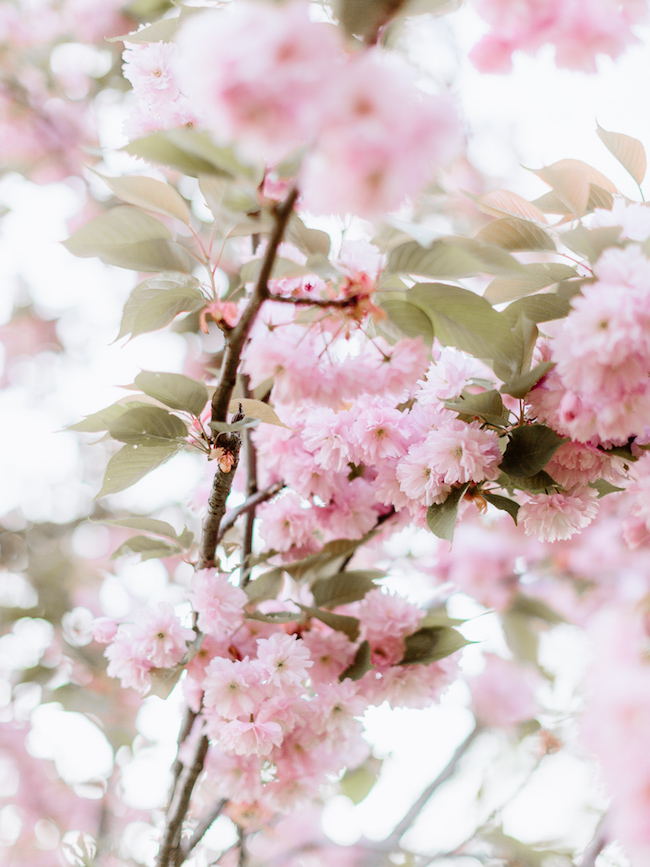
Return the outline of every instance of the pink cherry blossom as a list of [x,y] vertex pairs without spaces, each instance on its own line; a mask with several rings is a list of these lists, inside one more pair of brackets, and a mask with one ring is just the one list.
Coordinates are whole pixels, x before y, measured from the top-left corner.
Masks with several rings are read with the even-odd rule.
[[586,487],[578,487],[567,493],[545,494],[537,494],[520,508],[518,518],[523,525],[527,535],[535,536],[541,540],[551,542],[567,539],[591,523],[598,511],[597,496],[596,490]]
[[243,590],[232,585],[225,575],[220,574],[214,569],[204,569],[196,572],[193,577],[189,597],[194,608],[198,613],[198,628],[203,632],[219,638],[232,635],[243,622],[243,608],[248,600]]

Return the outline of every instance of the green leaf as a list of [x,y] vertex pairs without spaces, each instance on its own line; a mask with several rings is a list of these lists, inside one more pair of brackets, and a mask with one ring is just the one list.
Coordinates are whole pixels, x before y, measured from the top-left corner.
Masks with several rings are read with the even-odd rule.
[[586,212],[589,195],[589,184],[590,180],[589,173],[585,164],[578,160],[562,160],[551,165],[532,172],[551,186],[562,203],[567,206],[571,213],[578,217],[583,216]]
[[186,225],[190,225],[190,212],[184,198],[169,184],[144,176],[107,177],[97,173],[100,178],[107,184],[116,196],[126,203],[145,210],[151,211],[180,220]]
[[302,220],[294,213],[291,218],[285,233],[285,240],[292,244],[296,247],[308,257],[313,254],[320,254],[326,257],[329,255],[331,244],[330,236],[325,232],[320,230],[307,228]]
[[450,655],[472,643],[463,637],[457,630],[447,626],[425,626],[404,638],[405,652],[399,663],[400,665],[421,664],[431,664]]
[[445,345],[452,345],[481,359],[498,362],[514,372],[516,367],[517,349],[508,321],[483,298],[465,289],[447,284],[433,283],[424,283],[413,286],[407,293],[407,300],[421,308],[431,319],[436,337]]
[[183,444],[176,442],[146,448],[133,444],[124,445],[110,460],[107,467],[101,489],[95,499],[111,494],[121,492],[134,484],[153,470],[167,462],[183,448]]
[[504,408],[501,396],[497,391],[490,390],[475,394],[463,392],[460,397],[443,402],[446,408],[458,413],[463,420],[471,420],[475,418],[480,418],[491,424],[503,427],[507,424],[507,411],[504,412]]
[[419,307],[408,302],[406,292],[382,292],[379,299],[380,306],[384,309],[390,321],[395,325],[408,337],[422,336],[426,344],[430,346],[433,342],[434,336],[433,325],[428,315]]
[[66,430],[92,433],[104,431],[107,431],[114,422],[130,408],[142,407],[146,405],[141,402],[135,401],[126,402],[118,401],[110,406],[86,417],[83,420],[72,425],[66,426]]
[[178,555],[183,550],[177,545],[171,545],[158,539],[147,536],[135,536],[126,541],[115,550],[111,556],[112,560],[128,554],[141,554],[141,561],[152,559],[163,558]]
[[328,578],[320,579],[315,582],[311,588],[315,603],[318,608],[332,608],[362,599],[371,590],[376,588],[375,581],[385,576],[381,570],[350,570],[352,571],[338,573]]
[[492,274],[525,274],[525,267],[512,256],[500,248],[483,244],[478,240],[456,237],[437,239],[427,250],[414,241],[396,247],[391,254],[388,267],[390,271],[442,279],[468,277],[483,273]]
[[304,616],[300,613],[286,611],[281,611],[265,613],[257,612],[258,611],[246,614],[246,618],[256,620],[267,623],[277,624],[281,624],[298,621]]
[[546,471],[541,471],[529,477],[519,475],[512,473],[507,475],[503,474],[497,479],[497,483],[502,487],[508,489],[514,489],[526,491],[533,494],[540,493],[555,493],[558,485]]
[[509,498],[483,491],[480,493],[485,499],[486,501],[500,510],[508,512],[513,519],[515,524],[517,524],[517,516],[520,506],[517,502]]
[[608,455],[622,458],[629,462],[636,462],[639,458],[631,452],[631,445],[634,440],[632,437],[627,444],[620,446],[614,446],[607,449],[599,447],[601,451]]
[[172,271],[190,273],[193,264],[184,249],[172,241],[170,232],[162,222],[138,209],[126,206],[118,206],[91,221],[73,234],[63,245],[73,254],[80,257],[98,257],[104,263],[139,271]]
[[125,305],[119,333],[116,340],[129,334],[133,337],[165,327],[181,312],[195,312],[206,306],[207,301],[198,288],[198,280],[191,276],[178,273],[167,273],[146,279],[134,289]]
[[478,197],[463,191],[477,206],[480,210],[489,215],[498,217],[509,216],[539,223],[547,223],[544,214],[530,202],[517,194],[506,190],[495,190]]
[[550,624],[557,624],[566,622],[566,619],[543,601],[520,593],[515,596],[509,608],[510,612],[524,615],[530,618],[536,618]]
[[489,284],[483,296],[490,304],[497,304],[511,301],[534,293],[555,283],[577,277],[576,269],[567,265],[555,263],[531,263],[526,265],[526,273],[516,277],[508,276],[498,276]]
[[349,798],[354,805],[361,803],[367,796],[374,786],[378,778],[378,773],[370,768],[367,762],[358,767],[345,772],[339,783],[342,794]]
[[529,370],[539,332],[537,326],[521,311],[512,324],[512,336],[516,347],[515,354],[515,363],[507,367],[495,362],[494,371],[499,378],[506,382],[513,378],[521,375]]
[[538,666],[538,656],[539,640],[538,633],[531,623],[531,618],[526,614],[508,610],[501,615],[502,627],[507,644],[515,657],[519,660],[532,663]]
[[157,21],[134,32],[115,37],[107,37],[105,41],[112,42],[123,42],[133,44],[148,44],[158,42],[172,42],[174,39],[178,30],[180,19],[178,18],[168,18]]
[[528,393],[554,366],[554,362],[542,362],[533,367],[529,372],[510,380],[501,387],[500,392],[506,394],[522,400]]
[[548,233],[533,222],[513,217],[508,217],[492,221],[482,228],[475,237],[479,241],[497,246],[510,251],[529,251],[544,250],[555,251],[556,247],[554,242]]
[[229,405],[229,412],[236,413],[240,405],[245,415],[248,419],[256,419],[262,422],[271,424],[289,429],[280,419],[275,411],[269,404],[257,399],[247,398],[234,398]]
[[623,491],[626,489],[614,485],[603,479],[598,479],[589,483],[589,486],[598,491],[598,497],[599,499],[609,494]]
[[213,174],[230,177],[244,178],[256,183],[261,180],[261,173],[258,168],[245,165],[238,160],[231,148],[219,147],[213,143],[208,133],[189,129],[176,129],[163,132],[157,132],[135,140],[122,149],[134,156],[175,168],[183,173],[194,177]]
[[221,433],[231,433],[238,432],[246,428],[251,428],[256,427],[259,423],[259,419],[249,418],[245,418],[237,422],[232,423],[220,422],[209,422],[209,426],[214,432]]
[[371,660],[371,649],[368,641],[364,639],[358,647],[352,662],[339,676],[339,682],[348,679],[355,681],[360,680],[367,672],[373,668]]
[[154,695],[164,700],[168,698],[176,684],[177,684],[187,664],[179,663],[169,668],[150,668],[149,673],[151,681],[151,687],[147,695]]
[[560,446],[569,439],[562,437],[550,428],[540,424],[531,424],[515,428],[510,432],[508,445],[505,451],[500,469],[509,476],[522,477],[530,477],[542,471]]
[[615,226],[596,227],[588,229],[584,226],[579,226],[562,234],[562,243],[572,251],[586,257],[591,263],[595,263],[605,249],[611,247],[620,246],[621,227]]
[[342,631],[352,641],[356,641],[359,635],[360,625],[358,618],[337,614],[317,608],[300,605],[300,608],[309,616],[317,619],[336,631]]
[[187,437],[187,427],[183,421],[160,407],[152,406],[148,406],[128,410],[121,415],[116,420],[109,428],[109,433],[113,438],[122,442],[147,447],[158,446],[170,441],[177,443]]
[[253,603],[276,598],[284,584],[284,571],[280,566],[264,573],[248,583],[245,588],[249,603]]
[[435,504],[430,506],[427,511],[426,519],[429,529],[437,536],[450,542],[452,542],[459,506],[462,499],[469,486],[469,482],[461,487],[452,490],[445,501],[441,504]]
[[309,582],[335,574],[339,571],[344,561],[348,559],[356,550],[360,546],[374,536],[376,532],[372,531],[360,539],[353,540],[345,539],[333,540],[325,545],[321,551],[300,560],[282,565],[283,569],[296,580],[301,580]]
[[625,134],[607,131],[597,124],[597,134],[606,147],[639,185],[643,182],[647,167],[647,160],[645,151],[641,142],[637,139]]
[[148,532],[178,541],[179,537],[173,527],[167,522],[152,518],[136,516],[131,516],[126,518],[107,519],[96,522],[103,524]]
[[525,315],[527,319],[535,324],[563,318],[569,314],[571,308],[568,300],[553,293],[543,293],[543,294],[522,298],[510,304],[501,314],[514,325],[520,315]]
[[209,396],[206,386],[202,383],[181,374],[142,371],[135,379],[134,384],[146,394],[158,400],[173,409],[185,411],[199,417],[206,404]]

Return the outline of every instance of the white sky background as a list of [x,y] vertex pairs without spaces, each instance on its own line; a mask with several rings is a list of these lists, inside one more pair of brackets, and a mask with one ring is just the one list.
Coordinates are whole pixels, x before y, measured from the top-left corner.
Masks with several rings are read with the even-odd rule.
[[[78,483],[81,471],[80,444],[85,438],[60,429],[126,394],[116,386],[129,384],[141,369],[180,371],[185,357],[185,338],[166,332],[139,337],[128,344],[113,344],[124,302],[135,281],[133,273],[72,257],[59,244],[69,233],[65,222],[76,215],[80,200],[72,189],[60,184],[41,188],[12,175],[0,180],[0,203],[11,207],[0,228],[0,324],[9,320],[14,303],[25,301],[16,275],[21,273],[42,316],[60,316],[59,333],[70,352],[38,361],[23,359],[18,382],[0,395],[0,516],[13,510],[31,520],[66,521],[87,509],[100,483],[101,467],[95,479]],[[512,76],[483,76],[463,61],[455,84],[468,125],[470,157],[480,170],[495,178],[495,184],[534,198],[548,188],[518,164],[538,168],[568,156],[585,160],[606,174],[630,197],[637,198],[636,186],[596,137],[596,118],[605,129],[633,135],[650,146],[650,50],[647,41],[616,62],[601,60],[597,77],[555,69],[549,50],[534,58],[516,57]],[[356,809],[344,798],[335,799],[325,812],[325,829],[341,842],[352,842],[361,834],[378,839],[386,834],[387,823],[396,821],[439,770],[471,725],[471,717],[461,707],[466,697],[460,687],[440,707],[425,711],[371,712],[368,716],[369,737],[379,755],[387,756],[384,779]],[[585,790],[593,787],[592,771],[570,756],[545,759],[548,769],[507,813],[506,832],[531,840],[559,835],[585,844],[594,821],[577,808]],[[419,64],[433,68],[439,80],[455,70],[456,58],[448,33],[452,32],[463,57],[485,29],[481,21],[465,8],[435,23],[413,18],[408,30]],[[176,501],[190,499],[203,471],[189,458],[182,457],[113,500],[126,510],[146,512]],[[89,775],[105,773],[107,759],[93,732],[84,751],[77,738],[74,757],[65,758],[65,739],[56,735],[55,709],[41,711],[34,750],[57,758],[61,772],[77,783],[82,754]],[[466,794],[449,788],[407,839],[415,847],[457,845],[469,829],[450,820],[451,815],[474,810]],[[153,740],[163,738],[152,757],[168,756],[176,719],[173,702],[148,699],[141,715],[141,730]],[[146,586],[164,592],[155,564],[137,566]],[[467,637],[498,642],[487,617]],[[565,635],[547,653],[565,658],[567,648],[575,652],[575,636]],[[495,744],[486,743],[476,761],[479,769],[494,761]],[[134,800],[152,797],[135,776],[132,783]],[[118,127],[111,112],[110,136],[119,145]],[[150,773],[152,753],[142,756],[145,773]],[[626,863],[612,854],[602,865]],[[461,867],[474,867],[478,862],[468,858]],[[62,732],[73,721],[60,718]],[[474,665],[477,657],[469,652],[468,663]]]

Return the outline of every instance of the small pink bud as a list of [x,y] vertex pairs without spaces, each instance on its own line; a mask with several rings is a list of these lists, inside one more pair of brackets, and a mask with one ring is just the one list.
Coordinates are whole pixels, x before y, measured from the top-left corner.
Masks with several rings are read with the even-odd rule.
[[217,460],[219,468],[222,473],[229,473],[233,466],[235,458],[232,452],[221,447],[218,447],[210,450],[209,460]]

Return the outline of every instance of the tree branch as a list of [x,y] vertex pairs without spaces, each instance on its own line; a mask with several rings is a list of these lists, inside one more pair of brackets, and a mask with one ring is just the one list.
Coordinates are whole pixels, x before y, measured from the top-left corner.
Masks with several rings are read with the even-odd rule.
[[227,472],[223,472],[217,467],[208,501],[206,515],[203,522],[199,564],[197,568],[202,569],[214,566],[216,549],[220,536],[220,526],[226,510],[226,502],[231,489],[238,464],[241,444],[241,437],[237,434],[222,434],[219,441],[233,456],[233,463],[231,469]]
[[437,789],[453,775],[459,762],[481,731],[481,727],[477,725],[457,748],[446,766],[436,778],[429,784],[389,835],[382,843],[387,849],[397,846],[401,838],[413,824]]
[[[179,752],[182,745],[190,735],[194,722],[199,714],[187,706],[185,716],[182,722],[177,741],[177,747]],[[171,807],[175,794],[178,781],[184,767],[183,763],[178,757],[178,751],[177,756],[172,767],[172,781],[167,808],[167,812]]]
[[207,813],[199,823],[193,833],[191,838],[181,847],[182,860],[186,860],[196,846],[219,816],[227,803],[227,799],[224,798],[219,801],[211,811]]
[[227,512],[220,525],[220,538],[222,538],[226,531],[231,528],[240,516],[255,508],[260,504],[270,499],[283,489],[285,485],[281,482],[277,482],[267,488],[256,493],[250,497],[241,505]]
[[276,257],[278,247],[281,242],[299,192],[295,186],[289,193],[285,201],[276,208],[274,229],[268,244],[257,281],[249,302],[238,323],[227,336],[227,343],[222,364],[219,382],[212,398],[212,421],[224,421],[236,382],[237,373],[243,348],[258,312],[263,303],[269,296],[268,284]]
[[[255,503],[246,511],[245,516],[242,545],[240,583],[243,588],[249,583],[251,570],[250,559],[252,553],[255,513],[257,504]],[[252,431],[248,428],[244,433],[244,444],[246,456],[246,469],[247,475],[246,492],[248,500],[258,492],[257,457],[257,450],[252,437]],[[248,376],[242,376],[244,398],[251,398],[250,380]]]
[[603,827],[607,816],[603,816],[597,826],[593,838],[582,856],[579,867],[595,867],[596,860],[609,841],[607,835],[603,832]]
[[323,299],[303,297],[298,297],[282,296],[270,294],[268,299],[276,302],[307,306],[313,306],[325,308],[338,308],[343,309],[356,306],[359,300],[358,296],[352,296],[348,298],[340,299]]
[[169,813],[159,852],[156,861],[156,867],[169,867],[182,863],[183,858],[180,846],[180,839],[183,822],[188,810],[192,793],[197,780],[203,768],[209,745],[208,736],[202,735],[199,739],[192,764],[188,766],[176,801]]

